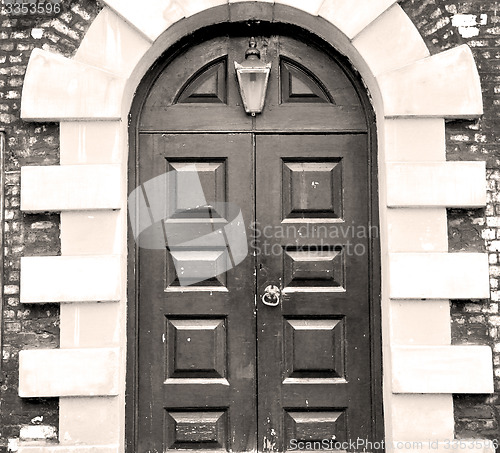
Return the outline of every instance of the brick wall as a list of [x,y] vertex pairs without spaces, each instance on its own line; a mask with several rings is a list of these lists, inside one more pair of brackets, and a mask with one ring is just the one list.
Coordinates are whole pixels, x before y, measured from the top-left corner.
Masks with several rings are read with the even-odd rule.
[[[27,348],[55,348],[59,346],[59,305],[20,305],[19,300],[19,269],[21,256],[56,255],[60,253],[59,215],[40,215],[24,214],[20,212],[20,167],[27,165],[53,165],[59,163],[59,124],[47,123],[26,123],[20,119],[20,99],[25,70],[32,48],[39,47],[71,57],[100,8],[94,0],[64,1],[59,14],[14,16],[7,15],[4,7],[0,18],[0,128],[5,128],[7,145],[5,160],[6,176],[5,199],[5,250],[3,326],[3,345],[0,384],[0,452],[15,451],[19,437],[57,439],[58,413],[58,399],[22,399],[18,397],[18,351]],[[43,30],[42,38],[35,39],[31,33],[34,28]]]
[[[59,215],[27,215],[19,212],[19,187],[20,167],[24,165],[52,165],[58,163],[58,125],[25,123],[19,119],[20,97],[25,69],[31,49],[39,47],[71,57],[89,25],[100,9],[95,0],[63,0],[61,13],[44,16],[7,16],[4,8],[0,17],[0,127],[5,128],[7,137],[6,164],[5,280],[3,318],[3,352],[0,388],[0,453],[10,450],[15,451],[18,437],[57,438],[58,405],[55,399],[20,399],[17,395],[18,350],[25,348],[53,348],[58,346],[58,306],[19,305],[19,261],[21,256],[60,254],[59,231]],[[500,300],[500,106],[500,7],[494,0],[472,0],[464,3],[447,0],[402,0],[401,5],[413,20],[433,54],[463,43],[469,44],[474,52],[482,80],[485,104],[485,115],[481,120],[473,122],[450,122],[447,127],[449,160],[486,160],[488,164],[489,202],[486,210],[449,210],[450,251],[490,251],[492,300],[487,302],[455,302],[451,303],[453,343],[458,344],[490,344],[495,350],[496,396],[459,396],[455,398],[456,432],[457,438],[500,438],[500,316],[498,304]],[[42,38],[35,39],[31,33],[34,28],[43,30]]]
[[452,340],[454,344],[488,344],[494,349],[495,385],[496,395],[465,395],[455,396],[456,438],[486,438],[500,440],[500,315],[499,311],[500,291],[500,97],[500,3],[491,0],[452,1],[448,0],[402,0],[401,5],[420,31],[432,54],[465,43],[471,47],[478,66],[483,90],[485,115],[478,121],[455,121],[447,124],[447,160],[483,160],[487,162],[488,173],[488,204],[486,209],[472,210],[449,210],[449,244],[451,252],[490,252],[492,301],[455,301],[451,302],[452,322]]

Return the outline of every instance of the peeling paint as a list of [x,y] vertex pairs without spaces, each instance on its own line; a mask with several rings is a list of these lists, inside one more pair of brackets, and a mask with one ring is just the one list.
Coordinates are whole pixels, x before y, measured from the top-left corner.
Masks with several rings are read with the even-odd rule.
[[263,448],[264,452],[271,452],[276,451],[276,442],[273,440],[269,439],[266,437],[264,437],[263,444]]

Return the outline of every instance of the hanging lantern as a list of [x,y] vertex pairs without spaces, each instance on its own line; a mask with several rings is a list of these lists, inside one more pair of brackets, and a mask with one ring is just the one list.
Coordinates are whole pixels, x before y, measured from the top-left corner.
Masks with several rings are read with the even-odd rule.
[[235,61],[235,67],[242,99],[246,112],[254,116],[258,113],[260,114],[263,110],[272,63],[263,64],[260,59],[260,52],[257,48],[256,40],[251,37],[249,48],[246,53],[244,62],[240,64]]

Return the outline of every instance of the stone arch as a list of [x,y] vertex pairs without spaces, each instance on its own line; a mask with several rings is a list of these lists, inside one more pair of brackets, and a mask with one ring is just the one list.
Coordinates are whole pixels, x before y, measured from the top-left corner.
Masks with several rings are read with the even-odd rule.
[[446,207],[483,207],[486,202],[485,164],[481,162],[445,162],[445,120],[451,118],[474,118],[483,114],[480,81],[470,49],[463,45],[432,57],[415,27],[395,0],[264,0],[247,2],[236,0],[105,0],[106,5],[94,22],[72,60],[38,49],[32,51],[23,90],[22,118],[29,121],[56,121],[61,123],[61,166],[52,167],[26,167],[22,168],[21,207],[25,212],[61,211],[62,257],[24,257],[21,264],[21,302],[26,303],[61,302],[61,350],[25,350],[20,353],[20,397],[60,396],[60,446],[20,446],[21,453],[87,452],[112,453],[124,452],[127,289],[127,192],[128,114],[136,88],[147,70],[167,48],[189,32],[214,23],[255,19],[292,23],[316,34],[348,57],[370,90],[377,118],[382,266],[382,309],[386,442],[392,442],[396,450],[408,449],[401,441],[437,441],[442,449],[454,433],[452,393],[493,393],[492,351],[486,346],[451,346],[449,299],[489,298],[488,258],[485,254],[448,254]]

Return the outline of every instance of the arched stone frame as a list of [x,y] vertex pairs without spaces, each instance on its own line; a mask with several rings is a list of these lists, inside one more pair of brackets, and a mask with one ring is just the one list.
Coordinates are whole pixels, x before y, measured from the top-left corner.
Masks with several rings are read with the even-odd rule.
[[[24,212],[61,211],[62,257],[23,258],[21,265],[21,299],[23,303],[61,302],[61,350],[23,350],[20,355],[20,395],[25,397],[60,396],[60,446],[20,446],[20,452],[123,452],[124,444],[127,290],[127,191],[128,115],[134,93],[144,74],[166,49],[192,30],[212,23],[256,19],[293,23],[315,33],[348,57],[367,85],[377,117],[382,268],[382,312],[386,441],[395,443],[396,451],[409,449],[398,441],[425,441],[438,441],[443,450],[454,433],[452,393],[493,393],[492,349],[485,346],[451,346],[449,299],[489,298],[488,258],[486,254],[448,254],[446,207],[483,207],[486,202],[485,164],[480,162],[446,162],[444,121],[448,118],[475,118],[483,113],[479,78],[469,47],[462,46],[431,57],[414,25],[394,0],[267,0],[246,2],[235,0],[146,0],[105,0],[106,5],[92,25],[72,60],[37,49],[32,52],[23,90],[22,117],[29,121],[61,121],[61,166],[22,168],[21,204]],[[470,450],[488,450],[477,445]]]

